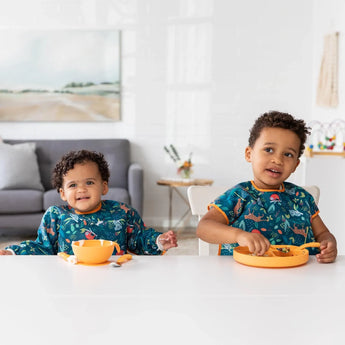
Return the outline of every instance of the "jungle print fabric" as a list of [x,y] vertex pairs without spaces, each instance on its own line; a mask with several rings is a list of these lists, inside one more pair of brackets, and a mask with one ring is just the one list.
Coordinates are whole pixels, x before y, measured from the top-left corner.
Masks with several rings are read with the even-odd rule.
[[[251,180],[237,185],[223,194],[210,204],[209,208],[214,207],[218,209],[224,216],[227,220],[229,226],[236,227],[248,232],[255,232],[260,233],[266,237],[273,245],[279,244],[288,245],[301,245],[307,242],[311,242],[315,241],[311,225],[312,218],[316,216],[319,212],[318,208],[311,194],[302,188],[291,183],[285,182],[282,189],[278,190],[259,190]],[[239,244],[221,244],[220,255],[233,255],[233,249]],[[312,254],[319,252],[313,248],[308,250]]]
[[106,200],[102,202],[100,210],[94,213],[88,214],[76,214],[73,208],[66,206],[52,206],[47,210],[42,219],[38,232],[38,238],[34,241],[25,241],[18,245],[11,245],[5,249],[11,249],[18,255],[53,255],[63,251],[71,255],[73,254],[72,247],[72,241],[91,239],[101,239],[114,241],[118,243],[121,249],[120,255],[128,252],[128,251],[139,255],[148,254],[162,254],[156,244],[156,240],[160,233],[151,228],[146,228],[141,218],[136,210],[124,204],[114,201]]

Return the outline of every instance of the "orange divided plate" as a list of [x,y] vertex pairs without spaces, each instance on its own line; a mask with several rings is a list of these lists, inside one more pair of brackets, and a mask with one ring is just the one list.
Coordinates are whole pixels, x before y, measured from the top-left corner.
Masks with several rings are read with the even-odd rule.
[[234,259],[238,262],[245,265],[257,267],[276,268],[293,267],[302,265],[308,262],[309,256],[309,251],[306,249],[302,249],[297,246],[289,245],[274,245],[273,248],[288,248],[290,252],[283,256],[275,256],[271,253],[269,251],[265,253],[265,256],[259,256],[253,255],[249,252],[248,247],[243,247],[241,246],[234,248],[233,255]]

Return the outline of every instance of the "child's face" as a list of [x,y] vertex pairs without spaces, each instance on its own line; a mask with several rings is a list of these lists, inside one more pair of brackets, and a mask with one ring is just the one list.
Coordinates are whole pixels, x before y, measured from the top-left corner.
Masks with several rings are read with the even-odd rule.
[[264,128],[255,143],[253,147],[247,147],[245,153],[245,157],[247,161],[252,163],[252,167],[254,176],[254,182],[257,187],[261,189],[278,189],[283,182],[295,171],[299,163],[298,157],[300,145],[300,139],[294,132],[287,129],[277,128]]
[[83,213],[92,211],[100,204],[101,196],[106,194],[108,191],[108,186],[107,182],[102,180],[97,164],[94,162],[86,162],[81,164],[75,164],[73,169],[69,170],[63,178],[63,186],[60,190],[61,199],[67,202],[70,206],[74,208],[76,212]]

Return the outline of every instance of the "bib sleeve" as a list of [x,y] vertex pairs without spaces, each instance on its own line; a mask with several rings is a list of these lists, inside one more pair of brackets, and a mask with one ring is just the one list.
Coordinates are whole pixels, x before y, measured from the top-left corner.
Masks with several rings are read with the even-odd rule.
[[52,255],[57,254],[58,242],[58,228],[59,224],[58,219],[58,214],[59,212],[56,207],[52,206],[45,213],[43,217],[40,225],[38,231],[37,239],[33,241],[30,240],[21,242],[19,245],[12,245],[5,248],[13,250],[16,255]]
[[217,209],[226,219],[228,224],[231,224],[238,216],[242,211],[245,200],[245,196],[240,188],[235,188],[227,190],[224,194],[221,195],[213,202],[208,206],[209,209],[213,207]]
[[156,231],[152,228],[147,228],[144,223],[140,216],[135,209],[131,208],[127,211],[127,226],[126,230],[127,234],[127,249],[132,252],[138,255],[159,255],[163,253],[160,251],[156,242],[158,237],[161,233]]

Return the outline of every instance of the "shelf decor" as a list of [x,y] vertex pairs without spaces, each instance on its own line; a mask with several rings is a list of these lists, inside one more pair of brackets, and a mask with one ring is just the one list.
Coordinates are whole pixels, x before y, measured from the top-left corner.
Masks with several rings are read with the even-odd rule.
[[338,156],[345,157],[345,121],[338,119],[328,123],[323,123],[319,121],[313,121],[308,125],[311,129],[311,133],[308,139],[307,143],[307,147],[305,151],[305,156],[309,157],[313,157],[315,155],[321,155]]
[[193,171],[191,169],[193,165],[191,161],[192,153],[190,153],[188,158],[187,160],[183,160],[181,159],[179,154],[174,145],[170,144],[170,147],[164,146],[164,149],[169,156],[177,166],[177,173],[184,179],[190,179]]

